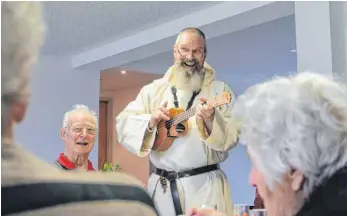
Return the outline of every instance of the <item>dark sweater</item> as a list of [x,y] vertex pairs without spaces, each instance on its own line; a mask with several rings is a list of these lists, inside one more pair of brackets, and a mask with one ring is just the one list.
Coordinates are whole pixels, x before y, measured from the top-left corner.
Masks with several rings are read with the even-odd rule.
[[313,192],[300,211],[296,216],[347,216],[347,167],[342,169],[336,173],[328,179],[322,182],[322,184],[317,187]]

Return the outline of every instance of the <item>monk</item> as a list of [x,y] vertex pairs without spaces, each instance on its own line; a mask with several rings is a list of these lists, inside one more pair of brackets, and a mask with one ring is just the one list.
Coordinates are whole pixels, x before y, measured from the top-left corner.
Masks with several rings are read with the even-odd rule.
[[[192,207],[200,207],[204,205],[214,205],[219,211],[232,215],[231,194],[229,183],[224,172],[219,168],[219,164],[227,159],[229,150],[236,145],[238,124],[232,120],[231,112],[233,100],[226,106],[214,108],[205,101],[214,97],[218,94],[225,91],[234,96],[228,85],[216,79],[216,71],[205,62],[207,51],[205,35],[202,31],[196,28],[186,28],[179,33],[173,49],[174,57],[174,65],[170,67],[164,77],[144,86],[135,100],[130,103],[119,115],[116,119],[116,126],[118,134],[119,143],[133,153],[141,157],[150,156],[150,161],[154,165],[153,172],[148,181],[148,190],[154,199],[161,215],[172,216],[185,214],[186,210]],[[165,151],[152,150],[156,135],[158,122],[162,120],[170,120],[168,110],[175,107],[185,109],[196,107],[196,114],[188,120],[187,132],[185,136],[177,138],[169,149]]]
[[94,146],[97,133],[98,124],[98,120],[95,112],[91,110],[85,105],[75,105],[72,110],[65,113],[63,123],[60,134],[65,146],[65,151],[61,153],[55,163],[59,167],[66,170],[70,170],[95,171],[92,163],[89,159],[89,155],[92,150]]

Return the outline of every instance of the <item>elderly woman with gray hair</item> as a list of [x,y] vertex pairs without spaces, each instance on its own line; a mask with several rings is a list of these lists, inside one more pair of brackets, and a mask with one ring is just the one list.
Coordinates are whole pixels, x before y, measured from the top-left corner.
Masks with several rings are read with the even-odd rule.
[[[321,75],[306,72],[287,78],[277,78],[267,82],[253,86],[237,99],[233,112],[233,117],[242,123],[240,130],[240,140],[246,147],[253,165],[250,175],[250,183],[256,186],[260,195],[263,199],[266,210],[268,216],[347,216],[347,86]],[[212,215],[217,216],[223,214],[207,209],[191,209],[190,215]]]

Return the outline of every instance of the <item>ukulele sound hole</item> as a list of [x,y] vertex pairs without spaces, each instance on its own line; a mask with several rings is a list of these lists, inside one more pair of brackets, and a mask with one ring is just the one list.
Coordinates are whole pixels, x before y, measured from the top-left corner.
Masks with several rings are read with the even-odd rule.
[[176,132],[179,133],[186,131],[185,130],[185,126],[182,124],[178,124],[176,127]]

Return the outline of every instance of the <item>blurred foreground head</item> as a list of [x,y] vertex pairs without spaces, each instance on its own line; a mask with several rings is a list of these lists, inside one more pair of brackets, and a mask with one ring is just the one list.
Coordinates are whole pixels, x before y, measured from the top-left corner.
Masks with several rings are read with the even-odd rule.
[[40,3],[31,1],[19,2],[6,1],[1,3],[1,89],[1,94],[2,136],[11,139],[14,124],[20,122],[24,117],[28,106],[30,93],[29,86],[30,69],[36,62],[39,51],[43,41],[44,32],[44,28],[41,11],[41,7]]
[[250,176],[250,182],[257,187],[266,207],[268,216],[315,215],[301,213],[314,211],[320,216],[323,211],[330,215],[337,213],[346,212],[347,194],[347,87],[331,78],[314,73],[304,72],[291,77],[277,78],[270,81],[253,86],[237,99],[233,112],[233,117],[241,121],[242,125],[240,132],[240,141],[247,147],[253,166]]

